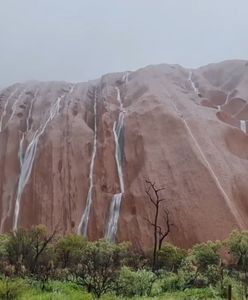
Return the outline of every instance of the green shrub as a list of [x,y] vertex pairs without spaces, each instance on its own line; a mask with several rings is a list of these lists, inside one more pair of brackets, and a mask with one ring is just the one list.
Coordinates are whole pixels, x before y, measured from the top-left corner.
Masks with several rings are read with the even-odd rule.
[[81,236],[74,234],[69,234],[59,239],[55,247],[56,260],[56,264],[62,268],[72,268],[76,266],[82,255],[83,251],[86,246],[86,239]]
[[247,272],[248,266],[248,231],[244,231],[240,232],[241,231],[233,230],[228,239],[225,242],[225,243],[229,250],[235,260],[236,269],[243,272]]
[[177,274],[171,273],[169,273],[165,275],[162,280],[161,287],[162,292],[173,292],[179,290],[179,278]]
[[243,299],[245,295],[245,289],[243,284],[241,281],[234,278],[233,278],[225,272],[222,282],[218,282],[217,287],[217,289],[224,299],[227,298],[227,294],[228,286],[231,286],[232,288],[232,299],[235,300]]
[[10,233],[6,248],[8,263],[15,266],[15,271],[16,275],[24,275],[23,272],[25,269],[25,275],[35,274],[37,277],[41,276],[43,280],[47,276],[52,267],[51,261],[53,260],[53,250],[51,246],[50,246],[55,233],[51,234],[48,233],[47,228],[43,225],[35,225],[30,230],[24,229],[19,229],[15,232]]
[[184,261],[183,262],[178,271],[178,288],[179,290],[183,290],[187,288],[194,287],[195,281],[197,277],[197,274],[196,269],[192,263],[192,262],[189,258]]
[[9,300],[17,299],[19,297],[23,294],[26,288],[26,285],[23,280],[15,280],[7,279],[4,279],[0,280],[0,299]]
[[194,265],[196,266],[199,271],[203,271],[210,265],[218,265],[220,260],[220,256],[218,252],[220,245],[219,243],[209,242],[206,243],[198,244],[193,247],[190,253],[190,256]]
[[181,249],[169,243],[165,243],[162,247],[161,250],[158,251],[158,264],[159,268],[163,268],[170,272],[172,271],[176,271],[179,267],[183,260],[186,256],[187,255],[187,251],[183,249]]
[[117,279],[122,265],[123,257],[125,257],[127,253],[127,244],[121,244],[117,245],[105,240],[100,240],[96,242],[88,242],[83,253],[81,260],[81,264],[78,271],[78,277],[82,285],[86,287],[88,292],[93,293],[98,299],[102,295],[112,290]]
[[0,237],[0,258],[1,260],[6,258],[7,254],[7,245],[9,241],[9,236],[6,234],[1,234]]
[[125,266],[121,270],[119,278],[117,285],[117,293],[120,295],[128,297],[139,296],[149,296],[151,293],[152,288],[153,284],[156,279],[156,276],[152,272],[144,270],[133,271],[129,268]]
[[204,273],[204,274],[207,279],[208,286],[209,285],[217,286],[216,285],[217,283],[221,281],[221,271],[219,267],[220,266],[213,265],[209,265],[206,269]]

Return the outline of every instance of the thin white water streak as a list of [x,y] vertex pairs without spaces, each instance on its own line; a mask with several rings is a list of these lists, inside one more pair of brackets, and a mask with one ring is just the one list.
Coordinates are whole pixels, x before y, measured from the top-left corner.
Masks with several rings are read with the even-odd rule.
[[192,132],[188,124],[184,118],[183,120],[185,125],[194,143],[207,167],[215,182],[218,188],[222,194],[226,202],[226,203],[237,222],[240,228],[244,228],[244,226],[241,221],[241,217],[236,208],[232,203],[231,199],[229,197],[222,186],[217,176],[209,162],[202,150],[200,146]]
[[110,215],[107,228],[105,235],[105,238],[108,239],[113,242],[115,241],[116,233],[117,233],[118,223],[120,213],[120,209],[122,198],[123,193],[116,193],[118,194],[114,194],[114,195],[112,198],[109,214]]
[[27,133],[30,129],[30,121],[33,108],[34,101],[36,100],[38,93],[38,91],[36,91],[33,98],[32,98],[28,112],[28,115],[26,121],[26,131]]
[[246,135],[247,131],[247,127],[246,120],[240,120],[240,127],[241,131],[245,133]]
[[196,148],[200,154],[204,162],[216,184],[216,185],[223,196],[228,207],[231,213],[235,219],[238,225],[241,229],[245,228],[245,226],[239,213],[229,197],[222,186],[217,176],[208,160],[202,150],[191,129],[187,122],[179,111],[175,103],[173,102],[172,101],[175,110],[178,115],[183,121],[187,130],[191,137],[194,143]]
[[122,83],[123,81],[126,85],[128,83],[129,77],[130,72],[126,72],[123,76],[122,79]]
[[227,104],[229,99],[230,94],[229,92],[226,96],[226,98],[224,104],[220,105],[217,105],[218,111],[221,111],[222,106]]
[[226,203],[237,222],[240,228],[244,228],[244,226],[242,222],[241,221],[241,217],[236,208],[222,186],[218,178],[209,162],[203,152],[200,146],[192,132],[190,128],[185,119],[183,119],[185,125],[193,141],[207,167],[215,182],[218,188],[222,194],[226,202]]
[[[123,148],[122,150],[123,145],[121,143],[121,139],[123,138],[123,134],[124,120],[125,112],[123,109],[123,104],[122,100],[120,96],[120,91],[118,87],[116,87],[117,95],[117,100],[120,105],[120,111],[117,122],[114,122],[113,131],[115,142],[115,158],[116,162],[119,181],[120,187],[120,193],[115,194],[112,198],[109,214],[109,218],[105,234],[105,238],[111,240],[113,243],[115,240],[118,227],[118,223],[120,212],[121,203],[123,194],[125,192],[124,183],[124,179],[122,167],[122,156]],[[125,83],[128,76],[128,74],[127,77],[123,78]]]
[[18,101],[19,101],[28,88],[28,85],[26,88],[25,87],[21,93],[20,91],[20,93],[16,99],[15,100],[12,107],[12,111],[10,117],[7,121],[5,125],[5,129],[6,128],[8,124],[13,118],[16,111]]
[[196,86],[194,82],[192,76],[193,78],[193,72],[191,71],[190,70],[188,80],[190,81],[192,88],[197,96],[199,95],[199,90]]
[[[30,177],[32,170],[33,164],[35,157],[39,140],[39,139],[43,134],[47,126],[59,112],[61,100],[67,95],[65,94],[59,97],[58,97],[54,104],[51,105],[48,116],[44,124],[41,124],[39,128],[35,133],[31,141],[28,145],[24,153],[23,145],[24,139],[24,134],[21,138],[20,143],[18,155],[20,160],[20,166],[21,170],[18,183],[16,200],[15,205],[14,217],[13,224],[13,230],[16,231],[18,226],[20,207],[21,198],[25,187]],[[69,92],[71,94],[73,90],[73,86]]]
[[97,98],[96,91],[95,89],[94,96],[94,129],[93,148],[91,162],[90,166],[89,183],[90,183],[88,193],[87,195],[86,206],[79,225],[78,228],[78,234],[83,234],[81,235],[87,236],[88,225],[90,212],[92,204],[93,196],[92,198],[93,193],[94,181],[94,169],[96,156],[97,150]]
[[115,90],[116,88],[117,96],[117,101],[118,101],[120,106],[120,110],[123,110],[123,104],[121,99],[119,87],[118,89],[116,86]]
[[[22,132],[22,136],[21,138],[18,152],[18,156],[20,164],[20,168],[22,168],[24,156],[24,145],[25,137],[27,134],[29,130],[29,128],[27,127],[25,132]],[[12,201],[10,201],[9,200],[8,205],[7,213],[4,214],[1,220],[0,229],[0,233],[1,231],[2,233],[4,224],[7,218],[10,217],[11,212],[12,208]],[[28,112],[28,116],[26,122],[26,123],[28,127],[30,116],[31,118],[31,113],[34,101],[36,99],[37,91],[32,99]],[[37,132],[37,130],[35,133],[36,136]],[[7,106],[5,102],[6,108]]]
[[226,97],[226,99],[224,105],[228,104],[230,93],[228,93]]
[[115,142],[116,147],[115,148],[115,158],[117,166],[118,176],[120,184],[120,187],[121,193],[124,193],[124,182],[122,166],[122,151],[121,146],[119,140],[121,136],[123,130],[124,124],[124,116],[125,112],[123,111],[119,113],[118,121],[114,123],[113,130]]
[[9,96],[6,101],[5,103],[3,112],[0,119],[0,132],[2,132],[3,128],[3,120],[7,113],[7,109],[9,102],[14,95],[16,94],[17,90],[16,88]]
[[25,138],[25,133],[22,133],[22,139],[21,137],[19,148],[18,155],[20,163],[21,168],[22,167],[24,155],[24,152],[23,147],[25,146],[23,146]]
[[[200,154],[204,162],[216,184],[216,185],[222,194],[230,211],[233,215],[236,220],[238,225],[240,228],[244,228],[245,227],[242,221],[241,222],[241,217],[236,208],[228,196],[221,184],[218,178],[201,148],[193,133],[186,120],[182,117],[181,117],[184,123],[186,128],[192,139],[194,143],[196,148]],[[175,105],[174,106],[179,116],[182,116]]]

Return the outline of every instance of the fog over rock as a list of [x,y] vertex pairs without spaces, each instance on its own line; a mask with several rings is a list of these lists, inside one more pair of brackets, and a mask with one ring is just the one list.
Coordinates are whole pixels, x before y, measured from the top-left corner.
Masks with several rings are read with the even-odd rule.
[[248,61],[237,60],[208,65],[191,71],[178,65],[164,64],[146,67],[133,72],[108,74],[97,80],[84,83],[50,82],[37,82],[17,83],[2,90],[0,94],[0,228],[2,232],[41,223],[46,224],[50,230],[56,228],[62,233],[72,232],[85,233],[91,240],[106,237],[117,241],[130,240],[136,248],[146,249],[152,245],[152,231],[145,219],[152,218],[154,211],[145,194],[144,182],[148,178],[156,183],[158,187],[167,187],[163,194],[168,200],[162,203],[169,209],[171,220],[175,225],[169,237],[177,245],[187,247],[197,242],[225,238],[233,228],[248,229],[248,139],[247,132],[248,110]]

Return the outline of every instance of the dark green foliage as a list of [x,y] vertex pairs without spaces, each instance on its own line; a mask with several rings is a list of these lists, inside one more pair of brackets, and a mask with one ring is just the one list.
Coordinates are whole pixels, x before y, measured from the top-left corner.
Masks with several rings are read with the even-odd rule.
[[240,232],[240,231],[235,230],[230,234],[229,238],[225,241],[226,246],[230,249],[230,252],[233,256],[235,260],[235,265],[237,269],[242,271],[247,272],[248,268],[248,231],[244,231]]
[[55,246],[56,262],[57,265],[62,268],[74,268],[79,262],[81,258],[82,254],[85,249],[87,241],[81,236],[73,234],[69,234],[59,239]]
[[244,293],[246,297],[245,299],[248,299],[248,231],[244,231],[240,232],[241,231],[234,230],[230,235],[228,239],[225,242],[225,244],[228,248],[234,259],[234,266],[233,266],[236,271],[236,276],[243,284]]
[[7,300],[12,300],[16,299],[22,295],[26,288],[26,285],[24,281],[20,280],[13,280],[6,278],[8,279],[4,278],[6,279],[0,280],[0,299]]
[[[209,242],[195,245],[191,250],[183,250],[166,242],[157,253],[159,271],[152,272],[152,266],[149,255],[133,251],[128,243],[114,244],[105,240],[90,242],[79,236],[71,234],[60,238],[48,233],[44,226],[40,225],[27,230],[21,229],[14,233],[0,235],[0,299],[52,299],[82,299],[93,299],[94,297],[113,300],[119,297],[147,297],[154,295],[166,299],[187,299],[219,299],[226,296],[228,286],[232,285],[234,299],[243,299],[248,292],[248,232],[233,231],[227,240],[222,243],[218,242]],[[224,248],[229,257],[220,257],[220,247]],[[40,297],[41,293],[45,298]],[[21,277],[26,279],[20,280]]]
[[128,249],[126,244],[116,245],[108,241],[104,240],[100,240],[93,243],[88,243],[84,250],[81,260],[81,265],[79,268],[78,275],[81,279],[83,284],[87,288],[88,292],[92,292],[94,294],[99,298],[103,294],[113,289],[115,281],[117,280],[122,264],[123,259],[127,254]]
[[207,242],[209,243],[204,243],[195,245],[192,249],[190,253],[190,255],[195,266],[196,266],[199,271],[204,271],[209,266],[215,265],[215,266],[219,264],[220,260],[220,256],[218,252],[220,245],[219,243]]
[[152,286],[156,279],[156,277],[154,273],[150,271],[143,270],[133,271],[129,268],[124,266],[121,270],[117,285],[116,286],[117,294],[128,297],[141,296],[150,296],[152,288]]
[[165,243],[162,247],[161,250],[158,251],[158,264],[159,268],[162,268],[168,271],[175,271],[178,269],[182,262],[185,258],[187,254],[187,251],[183,249],[181,249],[169,243]]
[[37,225],[29,230],[20,229],[14,233],[10,233],[8,241],[6,245],[7,258],[9,263],[15,267],[15,274],[24,275],[24,273],[33,274],[37,275],[45,272],[46,274],[52,267],[53,251],[49,247],[52,241],[54,234],[49,235],[45,226],[41,225]]

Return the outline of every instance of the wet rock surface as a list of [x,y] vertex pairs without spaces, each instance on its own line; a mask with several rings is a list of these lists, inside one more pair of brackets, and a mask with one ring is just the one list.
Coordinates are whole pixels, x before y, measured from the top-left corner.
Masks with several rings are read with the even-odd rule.
[[176,65],[165,65],[149,66],[134,72],[127,72],[104,75],[101,79],[85,83],[47,82],[31,82],[13,85],[0,91],[0,230],[3,232],[40,223],[46,224],[51,231],[55,228],[60,232],[82,232],[82,221],[90,191],[91,197],[87,214],[85,232],[91,240],[106,237],[119,241],[130,240],[136,248],[148,249],[152,242],[152,231],[145,219],[153,217],[153,209],[145,195],[144,180],[148,178],[166,189],[163,194],[168,200],[163,203],[170,211],[171,221],[175,224],[170,235],[170,240],[180,246],[188,247],[197,242],[225,238],[233,228],[248,229],[248,195],[247,191],[248,171],[248,137],[245,132],[248,119],[248,69],[246,61],[227,61],[222,63],[205,66],[195,70],[188,70]]

